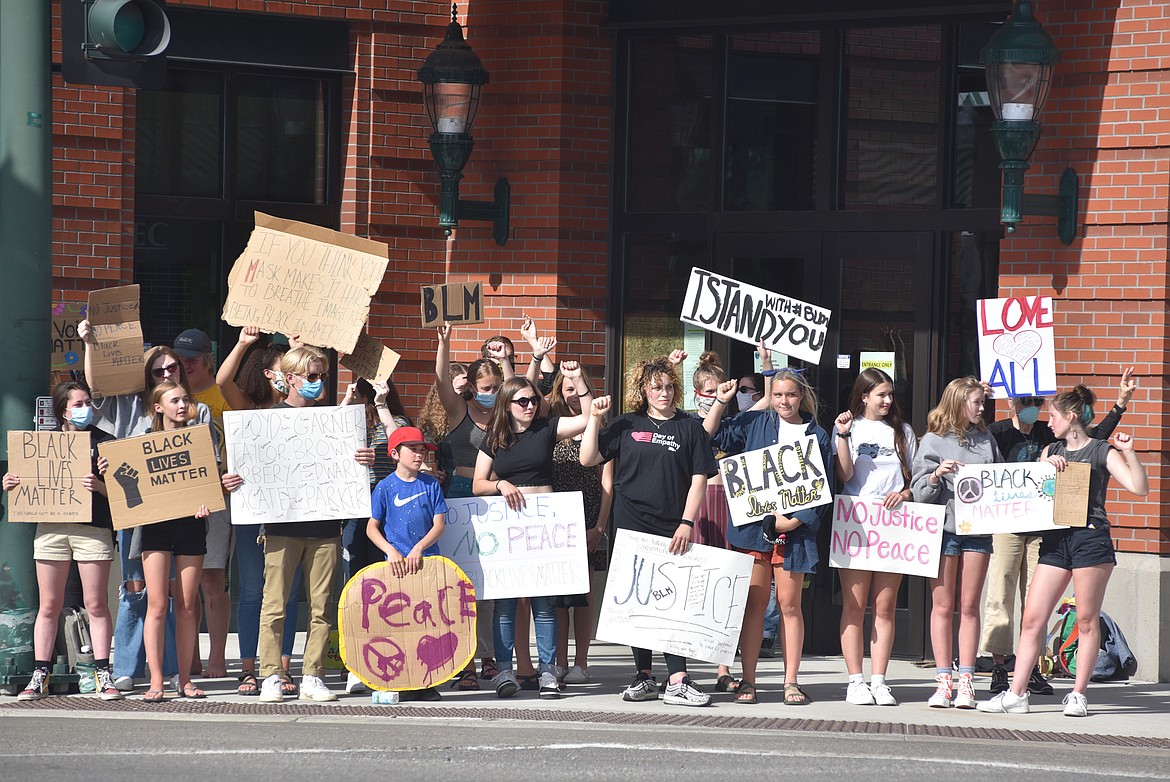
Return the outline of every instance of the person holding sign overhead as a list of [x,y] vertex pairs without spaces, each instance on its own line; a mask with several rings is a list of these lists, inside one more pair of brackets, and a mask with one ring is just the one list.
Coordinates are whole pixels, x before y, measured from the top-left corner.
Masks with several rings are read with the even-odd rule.
[[[794,511],[789,515],[767,515],[760,521],[726,528],[728,543],[733,549],[751,555],[754,561],[740,639],[743,677],[736,695],[736,703],[756,703],[755,677],[764,626],[764,618],[774,580],[783,629],[783,654],[785,665],[784,700],[785,705],[806,705],[812,701],[797,683],[805,632],[801,598],[805,576],[814,573],[819,556],[815,537],[828,505]],[[732,454],[765,448],[779,443],[781,433],[815,437],[826,472],[826,485],[831,485],[833,468],[828,433],[816,423],[817,395],[802,371],[784,367],[772,377],[770,388],[771,409],[751,410],[721,421],[722,408],[736,396],[739,384],[734,380],[719,385],[716,402],[703,421],[715,447]]]
[[[930,631],[936,666],[936,690],[927,701],[933,708],[975,708],[976,702],[973,682],[980,629],[980,601],[992,547],[991,536],[957,535],[954,516],[955,475],[963,465],[1002,462],[1002,456],[984,421],[985,389],[977,378],[968,376],[952,380],[944,390],[940,402],[928,415],[928,431],[919,444],[912,473],[912,487],[915,501],[946,505],[939,576],[931,580],[932,604]],[[959,662],[958,693],[954,694],[953,680],[952,630],[956,587],[960,590]]]
[[[669,552],[680,555],[689,550],[694,521],[704,499],[707,481],[717,470],[709,440],[698,421],[675,408],[683,389],[673,364],[663,357],[634,364],[627,377],[626,406],[633,411],[617,417],[603,428],[601,422],[610,407],[610,397],[596,399],[581,443],[581,464],[588,467],[615,460],[613,527],[669,538]],[[669,678],[663,702],[674,705],[707,706],[711,697],[690,680],[685,657],[664,652]],[[650,649],[632,648],[636,674],[621,696],[627,701],[649,701],[658,699],[659,688],[652,674],[652,654]]]
[[[97,677],[97,690],[102,700],[119,700],[123,695],[114,687],[109,658],[113,628],[107,598],[109,576],[113,557],[112,521],[104,482],[99,473],[98,444],[114,438],[95,426],[95,413],[88,389],[77,381],[66,381],[55,387],[52,399],[53,412],[58,422],[57,432],[88,432],[92,472],[82,477],[82,486],[90,493],[92,517],[88,523],[38,523],[33,542],[33,554],[36,565],[39,606],[33,630],[34,656],[33,674],[28,684],[18,695],[18,701],[37,700],[47,696],[59,617],[63,604],[70,563],[76,561],[81,581],[84,603],[90,622]],[[3,476],[3,491],[12,492],[21,484],[20,476],[10,472]]]
[[[837,417],[834,427],[833,447],[838,475],[842,483],[842,494],[855,497],[880,497],[885,508],[894,509],[911,498],[910,481],[917,440],[911,427],[905,423],[894,392],[893,381],[884,371],[870,367],[860,373],[852,388],[848,409]],[[856,705],[898,705],[885,679],[894,641],[894,617],[902,574],[840,568],[838,572],[842,587],[841,644],[849,678],[846,701]],[[873,604],[873,627],[870,650],[872,675],[871,684],[865,684],[863,672],[865,609],[871,599]]]
[[1090,437],[1086,428],[1093,418],[1094,393],[1081,384],[1071,391],[1056,395],[1049,407],[1049,426],[1058,441],[1047,447],[1041,456],[1062,472],[1072,461],[1091,465],[1086,526],[1045,532],[1036,569],[1023,611],[1020,636],[1011,687],[978,707],[981,712],[1024,713],[1029,712],[1029,674],[1042,649],[1048,620],[1071,580],[1076,597],[1078,641],[1075,687],[1064,699],[1064,716],[1087,717],[1086,690],[1098,659],[1101,640],[1100,613],[1106,587],[1116,563],[1105,504],[1110,476],[1131,493],[1142,498],[1149,493],[1148,477],[1129,434],[1117,433],[1113,444]]

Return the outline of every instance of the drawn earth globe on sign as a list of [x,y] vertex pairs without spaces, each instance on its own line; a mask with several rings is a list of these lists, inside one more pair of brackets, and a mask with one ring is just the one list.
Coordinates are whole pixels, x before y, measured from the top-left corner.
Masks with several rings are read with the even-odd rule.
[[345,665],[368,686],[377,690],[410,690],[437,686],[453,678],[472,660],[476,646],[476,608],[474,587],[467,574],[449,559],[435,556],[425,558],[418,574],[396,577],[387,562],[378,563],[362,569],[345,586],[339,602],[340,652]]

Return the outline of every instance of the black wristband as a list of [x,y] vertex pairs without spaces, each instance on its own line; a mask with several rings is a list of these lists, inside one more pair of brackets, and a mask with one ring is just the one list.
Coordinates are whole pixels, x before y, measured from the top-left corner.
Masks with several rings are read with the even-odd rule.
[[689,520],[684,519],[680,519],[679,522],[680,525],[692,528],[694,527],[694,522]]
[[1116,404],[1113,405],[1113,410],[1120,414],[1124,413],[1126,411],[1126,407],[1121,406]]
[[713,404],[716,403],[722,404],[726,405],[728,403],[726,401],[716,397],[716,398]]
[[838,438],[847,438],[851,437],[851,431],[846,431],[848,432],[838,432],[836,433]]

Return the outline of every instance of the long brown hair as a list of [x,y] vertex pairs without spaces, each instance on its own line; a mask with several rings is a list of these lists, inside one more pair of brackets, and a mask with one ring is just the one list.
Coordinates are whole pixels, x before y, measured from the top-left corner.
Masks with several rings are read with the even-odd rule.
[[[865,404],[862,398],[884,383],[889,383],[893,390],[893,381],[887,373],[875,367],[868,367],[860,373],[852,387],[849,404],[849,409],[855,417],[864,416]],[[906,485],[911,482],[911,473],[906,461],[907,448],[904,418],[895,394],[891,398],[890,409],[882,420],[894,429],[895,449]]]
[[[438,444],[446,438],[450,430],[450,424],[446,411],[439,394],[439,388],[436,381],[429,389],[419,414],[417,421],[420,429],[430,442]],[[449,378],[448,382],[461,375],[467,375],[468,371],[466,366],[457,362],[451,362],[448,368]]]
[[[512,430],[511,403],[518,393],[528,389],[539,401],[540,393],[526,377],[515,376],[504,382],[497,394],[496,400],[492,408],[485,436],[485,442],[493,452],[508,448],[516,442],[516,435]],[[539,416],[538,406],[534,422]]]
[[182,359],[171,347],[163,345],[157,345],[147,350],[144,355],[144,389],[141,395],[141,400],[144,408],[151,409],[153,404],[151,400],[153,387],[158,383],[171,381],[155,381],[152,375],[151,366],[160,355],[164,356],[178,364],[179,385],[183,386],[187,392],[190,399],[194,402],[195,396],[190,384]]

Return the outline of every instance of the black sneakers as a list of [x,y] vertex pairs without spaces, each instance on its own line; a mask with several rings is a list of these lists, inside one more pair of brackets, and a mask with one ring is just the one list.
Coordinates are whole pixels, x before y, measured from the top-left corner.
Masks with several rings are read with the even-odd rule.
[[1050,696],[1054,693],[1053,688],[1045,678],[1041,672],[1038,666],[1035,666],[1030,676],[1027,689],[1030,694]]
[[1009,681],[1007,669],[1004,665],[996,665],[992,668],[992,676],[989,691],[993,694],[997,694],[1005,691],[1009,689]]

